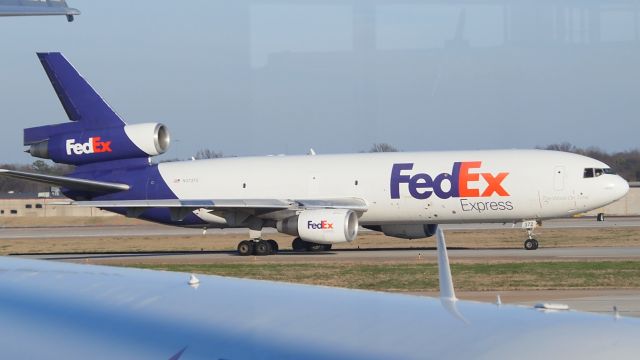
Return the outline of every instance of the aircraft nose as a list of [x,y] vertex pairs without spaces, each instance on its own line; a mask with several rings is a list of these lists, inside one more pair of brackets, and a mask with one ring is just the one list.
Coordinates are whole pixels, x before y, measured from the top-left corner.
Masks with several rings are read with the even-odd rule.
[[617,200],[623,197],[628,193],[629,189],[629,183],[623,178],[617,175],[614,177],[612,177],[611,181],[607,183],[605,187],[613,197]]

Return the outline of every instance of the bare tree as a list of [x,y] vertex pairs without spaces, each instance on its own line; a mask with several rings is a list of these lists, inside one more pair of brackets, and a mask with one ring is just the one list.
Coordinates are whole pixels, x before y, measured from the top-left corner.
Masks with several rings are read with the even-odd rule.
[[195,158],[196,159],[209,159],[225,157],[224,156],[222,152],[217,152],[213,150],[209,149],[201,149],[196,153]]
[[398,152],[399,150],[393,146],[387,143],[374,143],[370,149],[369,152],[373,153],[378,152]]
[[548,145],[542,149],[567,152],[571,152],[575,153],[579,151],[578,150],[577,147],[568,142],[563,142],[561,143]]

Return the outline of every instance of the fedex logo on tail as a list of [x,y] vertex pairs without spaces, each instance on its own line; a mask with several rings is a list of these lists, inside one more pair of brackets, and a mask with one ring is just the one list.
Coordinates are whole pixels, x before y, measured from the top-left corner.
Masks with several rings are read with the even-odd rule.
[[111,141],[102,141],[100,137],[90,137],[87,143],[76,143],[76,139],[70,139],[66,140],[66,152],[68,156],[73,154],[78,155],[98,153],[112,152],[111,145]]
[[[451,173],[442,173],[433,177],[425,173],[416,173],[411,175],[410,171],[413,169],[414,163],[404,163],[394,164],[391,171],[390,188],[391,199],[400,199],[400,184],[406,184],[410,195],[416,199],[422,200],[427,199],[434,194],[440,199],[457,198],[466,198],[489,197],[494,195],[503,196],[510,196],[501,184],[510,173],[502,172],[495,174],[477,171],[482,165],[482,161],[469,161],[465,162],[455,162]],[[480,188],[480,177],[485,180],[487,186]]]

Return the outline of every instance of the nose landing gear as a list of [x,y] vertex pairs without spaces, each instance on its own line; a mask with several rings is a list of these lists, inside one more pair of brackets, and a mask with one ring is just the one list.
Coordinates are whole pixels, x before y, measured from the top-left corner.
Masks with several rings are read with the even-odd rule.
[[538,224],[536,220],[532,220],[528,221],[523,221],[522,226],[526,230],[528,235],[528,239],[524,241],[524,246],[525,250],[534,250],[538,249],[539,244],[537,240],[533,237],[534,233],[533,232],[534,229],[537,225]]

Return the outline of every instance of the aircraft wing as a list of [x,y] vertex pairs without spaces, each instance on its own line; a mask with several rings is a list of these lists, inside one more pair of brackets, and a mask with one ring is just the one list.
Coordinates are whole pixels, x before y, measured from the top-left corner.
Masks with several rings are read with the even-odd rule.
[[67,16],[68,21],[73,21],[73,16],[80,15],[80,11],[76,9],[68,7],[65,0],[0,0],[0,16],[28,16],[51,15],[62,15]]
[[367,205],[364,200],[357,198],[338,198],[334,199],[285,200],[281,199],[219,199],[215,200],[211,199],[195,200],[168,199],[150,200],[128,200],[86,201],[74,201],[70,204],[81,206],[88,206],[102,208],[153,208],[157,207],[166,208],[188,208],[197,209],[201,208],[210,209],[257,209],[280,210],[310,209],[317,208],[342,209],[348,209],[361,212],[367,211]]
[[[367,203],[361,198],[335,198],[333,199],[302,199],[298,200],[282,199],[165,199],[143,200],[107,200],[85,201],[71,201],[63,203],[81,206],[89,206],[107,209],[112,208],[135,208],[139,209],[154,208],[190,209],[194,210],[202,208],[216,210],[255,210],[266,211],[312,209],[316,208],[339,209],[348,209],[360,212],[367,212]],[[13,178],[32,181],[60,186],[73,190],[88,191],[98,193],[111,193],[129,190],[130,186],[126,184],[100,181],[83,179],[74,177],[48,175],[12,170],[0,169],[0,176],[5,176]]]
[[89,180],[71,177],[39,174],[19,171],[14,170],[0,169],[0,175],[23,180],[28,180],[53,185],[62,186],[74,190],[87,191],[99,193],[107,193],[129,190],[129,185],[117,183]]
[[636,359],[640,349],[640,319],[571,312],[542,312],[533,308],[457,301],[456,306],[464,321],[453,315],[436,298],[200,275],[198,288],[188,286],[189,274],[4,257],[0,259],[0,338],[2,358],[13,359],[226,359],[543,359],[551,358],[592,359]]

